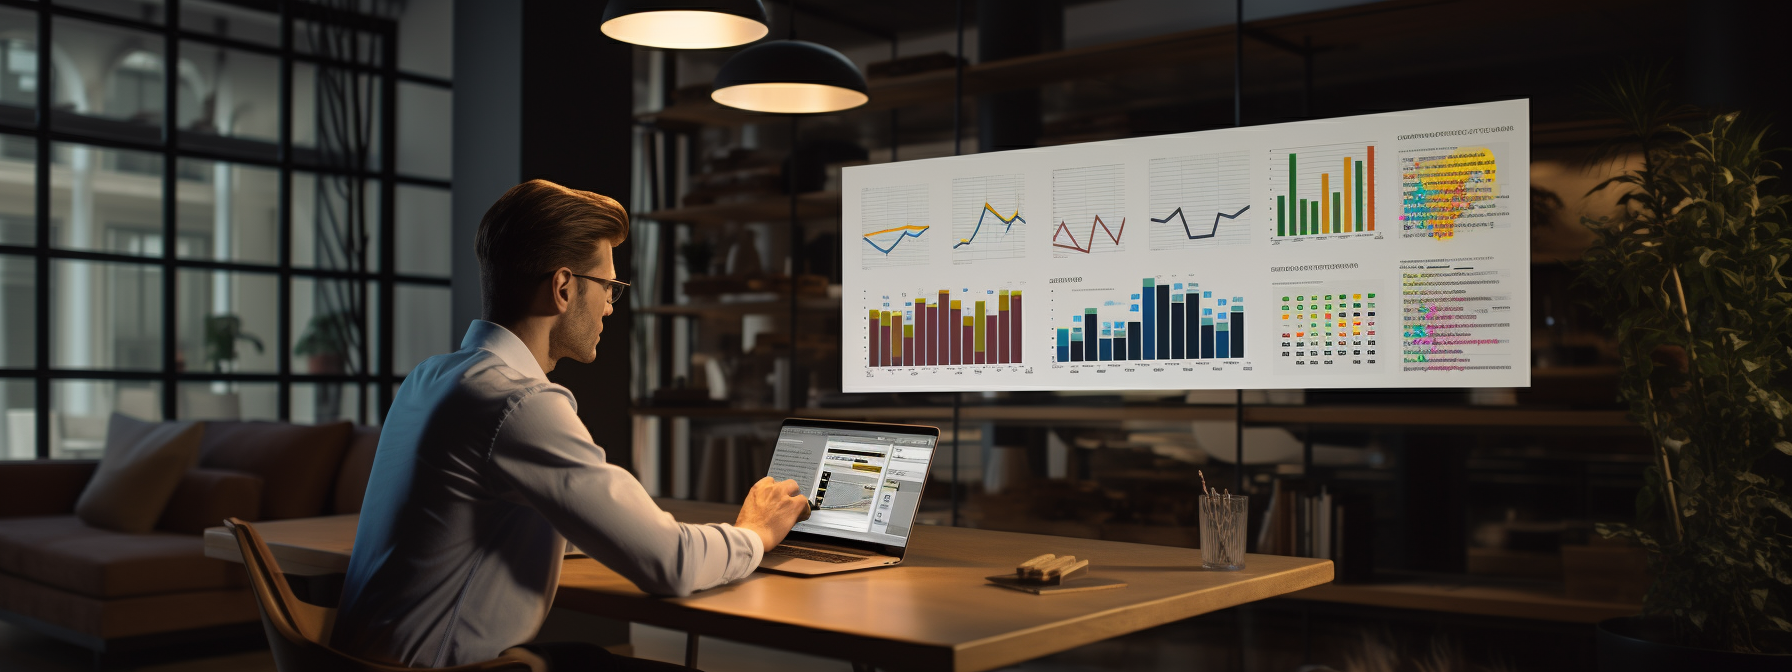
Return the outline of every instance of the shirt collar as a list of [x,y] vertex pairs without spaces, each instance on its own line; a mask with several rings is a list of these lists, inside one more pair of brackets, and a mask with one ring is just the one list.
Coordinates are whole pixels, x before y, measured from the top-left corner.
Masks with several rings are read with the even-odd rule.
[[530,378],[537,379],[547,379],[538,361],[520,338],[504,327],[488,321],[476,319],[472,321],[461,343],[462,349],[475,348],[487,350],[495,354],[507,365]]

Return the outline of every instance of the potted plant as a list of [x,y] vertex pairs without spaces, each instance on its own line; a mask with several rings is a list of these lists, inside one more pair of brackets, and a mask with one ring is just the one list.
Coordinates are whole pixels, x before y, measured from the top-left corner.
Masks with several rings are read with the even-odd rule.
[[1598,632],[1601,669],[1792,669],[1792,550],[1792,501],[1782,493],[1792,466],[1792,438],[1788,438],[1788,373],[1792,368],[1792,280],[1785,276],[1792,249],[1784,191],[1773,175],[1780,167],[1763,147],[1765,130],[1738,113],[1698,116],[1684,128],[1668,122],[1687,115],[1662,103],[1665,87],[1658,72],[1626,76],[1601,97],[1620,114],[1640,146],[1642,166],[1606,181],[1593,191],[1617,192],[1622,216],[1583,221],[1598,237],[1584,257],[1580,280],[1593,290],[1592,306],[1617,333],[1621,397],[1652,440],[1652,462],[1637,498],[1635,523],[1598,526],[1602,535],[1632,539],[1646,550],[1653,579],[1644,599],[1643,616],[1605,621]]
[[308,372],[315,375],[336,375],[346,372],[346,361],[355,327],[348,314],[339,311],[317,314],[310,319],[301,335],[294,345],[293,354],[307,358]]
[[204,338],[206,358],[215,372],[223,373],[227,364],[233,364],[238,358],[237,343],[242,340],[250,343],[258,353],[264,352],[264,346],[261,339],[242,330],[242,319],[235,314],[209,315],[204,319]]

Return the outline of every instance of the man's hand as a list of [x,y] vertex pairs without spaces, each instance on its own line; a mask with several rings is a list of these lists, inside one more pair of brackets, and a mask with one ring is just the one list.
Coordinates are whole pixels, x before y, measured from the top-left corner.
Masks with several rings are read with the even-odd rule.
[[755,532],[760,536],[765,550],[769,550],[779,544],[795,523],[807,519],[810,514],[810,503],[798,494],[799,488],[795,480],[775,481],[768,475],[753,485],[743,504],[734,526]]

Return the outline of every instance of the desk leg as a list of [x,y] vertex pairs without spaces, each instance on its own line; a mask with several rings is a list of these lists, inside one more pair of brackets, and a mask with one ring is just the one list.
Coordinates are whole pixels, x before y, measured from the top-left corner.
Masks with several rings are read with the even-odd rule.
[[698,657],[698,652],[699,636],[694,633],[687,633],[687,638],[684,663],[685,667],[696,668]]

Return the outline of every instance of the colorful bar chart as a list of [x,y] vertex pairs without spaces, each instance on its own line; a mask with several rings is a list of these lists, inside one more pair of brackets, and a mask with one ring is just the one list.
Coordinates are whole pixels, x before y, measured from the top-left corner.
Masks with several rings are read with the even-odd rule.
[[1021,364],[1023,355],[1022,342],[1023,298],[1020,289],[994,289],[975,294],[967,289],[955,294],[949,290],[939,290],[934,298],[921,297],[885,296],[881,306],[869,310],[867,323],[869,342],[866,363],[868,367],[898,367]]
[[1192,282],[1165,281],[1147,277],[1127,299],[1107,299],[1099,305],[1073,309],[1065,324],[1054,325],[1057,363],[1117,361],[1237,359],[1245,356],[1245,310],[1243,297],[1219,295]]
[[1375,202],[1376,146],[1371,143],[1349,143],[1338,145],[1271,150],[1271,185],[1276,205],[1276,237],[1291,237],[1376,231]]

